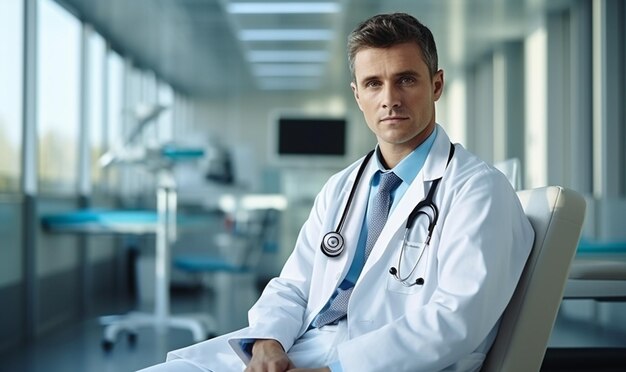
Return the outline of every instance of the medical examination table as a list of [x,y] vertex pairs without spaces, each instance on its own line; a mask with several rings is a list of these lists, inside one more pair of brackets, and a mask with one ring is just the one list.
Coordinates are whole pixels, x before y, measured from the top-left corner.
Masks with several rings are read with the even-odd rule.
[[626,241],[599,241],[582,238],[579,243],[576,256],[572,263],[563,298],[568,299],[587,299],[621,301],[626,300]]
[[[177,224],[186,228],[199,228],[208,221],[203,218],[180,216],[176,217],[164,210],[160,211],[136,210],[101,210],[87,209],[46,215],[41,217],[41,223],[44,230],[50,233],[91,234],[144,235],[156,234],[156,250],[155,263],[156,267],[154,309],[152,313],[138,312],[132,312],[122,315],[112,315],[100,317],[101,324],[105,326],[102,342],[102,347],[107,351],[112,349],[119,333],[126,331],[131,342],[136,341],[136,329],[143,327],[152,327],[161,332],[168,328],[186,329],[191,331],[194,341],[198,342],[207,339],[212,331],[216,329],[216,322],[209,314],[188,314],[174,315],[170,314],[169,297],[170,248],[175,238]],[[160,195],[161,203],[167,202],[167,195]]]
[[148,152],[144,159],[121,159],[120,162],[143,162],[154,174],[157,180],[156,195],[156,211],[82,210],[43,216],[41,222],[44,229],[52,233],[98,234],[104,233],[134,235],[154,234],[156,238],[155,251],[155,301],[153,313],[133,312],[123,315],[101,317],[101,323],[105,326],[102,346],[107,351],[112,349],[118,334],[124,331],[128,332],[129,340],[134,341],[136,337],[136,329],[142,327],[152,327],[161,334],[168,328],[190,329],[195,343],[207,339],[211,331],[217,327],[212,317],[206,314],[171,315],[169,295],[171,246],[176,240],[177,226],[182,223],[188,225],[191,221],[184,217],[177,217],[177,203],[176,182],[171,171],[175,163],[197,159],[205,155],[203,149],[188,149],[167,145],[160,149]]

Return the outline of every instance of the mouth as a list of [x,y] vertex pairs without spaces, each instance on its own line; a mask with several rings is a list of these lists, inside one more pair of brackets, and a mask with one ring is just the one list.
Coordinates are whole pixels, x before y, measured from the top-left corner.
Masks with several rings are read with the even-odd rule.
[[400,122],[408,119],[408,117],[404,116],[385,116],[387,117],[383,117],[380,121],[382,123],[391,124],[398,123]]

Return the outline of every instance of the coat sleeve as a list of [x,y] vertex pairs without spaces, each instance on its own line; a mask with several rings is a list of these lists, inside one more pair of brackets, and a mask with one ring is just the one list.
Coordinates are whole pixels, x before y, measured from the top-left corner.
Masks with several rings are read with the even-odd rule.
[[[438,262],[436,272],[437,287],[424,305],[409,309],[404,315],[381,327],[347,341],[338,348],[339,359],[345,371],[440,371],[458,362],[479,348],[496,325],[511,297],[531,248],[534,234],[514,192],[504,178],[486,166],[457,189],[442,191],[451,194],[437,228],[441,230],[436,257]],[[386,347],[380,347],[382,339]]]

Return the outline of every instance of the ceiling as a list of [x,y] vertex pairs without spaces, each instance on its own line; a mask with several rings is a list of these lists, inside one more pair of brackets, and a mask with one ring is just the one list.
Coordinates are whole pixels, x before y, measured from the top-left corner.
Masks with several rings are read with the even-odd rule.
[[[178,90],[196,97],[205,97],[264,92],[328,91],[333,92],[345,89],[348,79],[345,52],[345,41],[348,34],[359,22],[376,13],[401,11],[411,13],[431,28],[438,44],[440,65],[449,76],[504,41],[520,39],[543,10],[556,10],[566,8],[572,0],[320,0],[298,1],[274,0],[279,6],[273,10],[261,9],[261,15],[242,8],[242,3],[253,5],[267,4],[267,1],[238,0],[57,0],[94,27],[111,42],[113,48],[130,57],[135,65],[152,70]],[[273,41],[257,39],[270,37],[269,30],[287,30],[287,34],[277,35],[284,39],[306,38],[315,40],[291,40]],[[316,9],[310,14],[292,13],[295,3],[313,5]]]

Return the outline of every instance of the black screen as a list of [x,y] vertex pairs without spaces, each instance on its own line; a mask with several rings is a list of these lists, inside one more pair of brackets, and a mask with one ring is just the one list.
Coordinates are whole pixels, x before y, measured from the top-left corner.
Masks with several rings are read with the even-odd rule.
[[340,156],[345,155],[346,119],[297,118],[280,118],[278,128],[278,153],[281,155],[329,155]]

